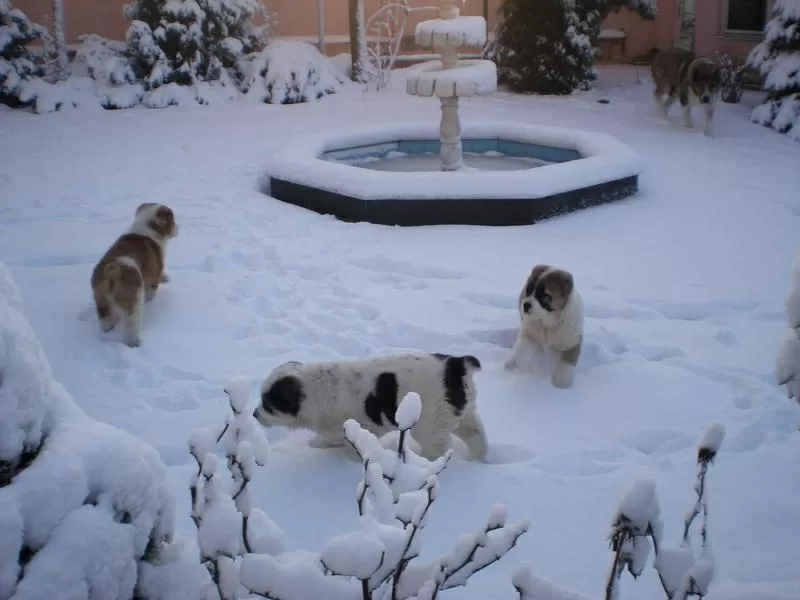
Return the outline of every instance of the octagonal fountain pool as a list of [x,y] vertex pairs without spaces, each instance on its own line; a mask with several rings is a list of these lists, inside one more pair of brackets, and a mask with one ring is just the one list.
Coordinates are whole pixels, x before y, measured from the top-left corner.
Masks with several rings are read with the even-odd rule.
[[471,224],[476,225],[523,225],[582,208],[625,198],[636,193],[642,160],[629,146],[606,134],[510,122],[470,123],[463,127],[459,115],[459,98],[489,96],[497,89],[497,69],[492,61],[479,59],[459,60],[459,47],[482,48],[487,40],[486,23],[482,17],[460,15],[461,0],[439,0],[439,18],[418,23],[414,36],[418,46],[434,49],[441,56],[410,71],[405,82],[408,95],[438,98],[442,114],[439,123],[409,123],[330,132],[297,137],[268,161],[269,184],[263,191],[278,199],[347,221],[362,221],[391,225]]
[[565,213],[629,197],[637,192],[642,163],[640,155],[614,137],[601,133],[506,122],[465,124],[463,132],[464,164],[457,172],[440,170],[438,128],[433,123],[411,123],[299,136],[268,161],[268,185],[263,191],[277,199],[347,221],[363,221],[389,225],[471,224],[476,225],[525,225]]

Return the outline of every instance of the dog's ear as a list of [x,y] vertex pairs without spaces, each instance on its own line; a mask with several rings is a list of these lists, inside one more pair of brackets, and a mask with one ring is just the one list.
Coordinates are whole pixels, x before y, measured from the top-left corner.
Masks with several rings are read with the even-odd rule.
[[541,276],[551,268],[551,266],[545,264],[541,264],[533,267],[526,284],[524,296],[530,296],[533,292]]
[[294,417],[297,417],[302,403],[305,396],[302,381],[294,376],[288,375],[279,378],[266,390],[262,394],[262,406],[268,413],[280,413]]
[[565,303],[568,300],[574,288],[574,279],[572,274],[567,271],[561,269],[557,269],[550,272],[547,277],[548,281],[548,284],[554,287],[551,288],[552,292],[558,291]]
[[149,224],[152,229],[160,235],[164,237],[172,235],[176,229],[175,217],[173,211],[168,207],[162,204],[157,210],[153,219]]

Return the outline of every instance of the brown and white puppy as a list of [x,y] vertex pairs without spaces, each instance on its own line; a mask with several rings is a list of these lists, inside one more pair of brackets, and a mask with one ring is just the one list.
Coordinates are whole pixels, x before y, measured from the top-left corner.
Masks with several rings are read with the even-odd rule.
[[532,270],[518,298],[518,307],[521,318],[521,326],[511,355],[504,366],[508,369],[515,368],[522,352],[531,348],[550,355],[555,361],[551,375],[551,383],[558,388],[568,388],[573,384],[575,368],[579,358],[583,337],[583,304],[581,296],[575,288],[573,275],[567,271],[547,265],[537,265]]
[[[692,106],[703,106],[705,114],[705,135],[712,135],[715,106],[721,90],[722,80],[720,67],[710,59],[681,48],[675,48],[658,52],[651,61],[651,69],[654,85],[653,95],[662,117],[666,119],[670,106],[678,99],[683,109],[685,127],[693,128],[691,113]],[[668,94],[665,100],[660,99],[664,94]]]
[[123,340],[128,347],[138,347],[141,343],[141,320],[144,303],[153,298],[160,283],[168,281],[169,277],[165,270],[165,250],[167,241],[177,236],[178,230],[173,212],[168,206],[157,203],[144,203],[137,207],[133,222],[127,232],[119,237],[100,260],[92,273],[91,282],[97,314],[102,331],[107,332],[113,329],[119,320],[123,321],[125,330]]

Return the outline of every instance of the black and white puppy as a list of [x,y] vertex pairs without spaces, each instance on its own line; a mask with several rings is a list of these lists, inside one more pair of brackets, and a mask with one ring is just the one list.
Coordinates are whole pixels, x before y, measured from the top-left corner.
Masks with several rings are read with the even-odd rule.
[[482,367],[475,356],[456,356],[440,354],[401,354],[360,360],[308,363],[292,361],[281,364],[268,375],[261,385],[261,401],[253,415],[264,427],[279,426],[295,429],[311,429],[318,435],[312,442],[313,447],[333,447],[345,445],[343,424],[351,418],[378,437],[396,429],[395,415],[399,402],[410,392],[418,393],[421,399],[420,419],[410,432],[421,448],[420,454],[431,461],[441,457],[452,445],[451,433],[457,436],[467,445],[473,460],[485,460],[487,443],[483,424],[477,412],[473,373]]

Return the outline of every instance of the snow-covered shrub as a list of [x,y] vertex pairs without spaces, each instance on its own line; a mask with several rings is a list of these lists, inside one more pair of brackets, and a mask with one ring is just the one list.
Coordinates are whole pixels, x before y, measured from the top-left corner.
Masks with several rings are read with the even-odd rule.
[[127,43],[109,40],[94,34],[81,36],[81,43],[76,53],[72,68],[73,76],[91,78],[95,93],[102,107],[109,109],[119,109],[132,107],[140,103],[144,94],[144,88],[140,81],[132,60],[128,53]]
[[717,52],[717,59],[720,67],[722,84],[721,89],[721,98],[723,102],[730,103],[736,103],[740,102],[743,91],[743,76],[745,65],[736,66],[728,54]]
[[772,18],[766,25],[764,40],[751,51],[748,57],[748,65],[759,70],[764,78],[763,88],[767,93],[764,102],[755,108],[751,116],[752,121],[772,128],[781,133],[788,133],[791,137],[800,141],[800,0],[776,0],[773,7]]
[[[203,590],[203,600],[234,600],[240,597],[239,570],[241,566],[240,557],[250,553],[275,554],[283,551],[283,532],[260,509],[253,509],[249,486],[256,466],[264,466],[268,453],[268,443],[263,430],[247,408],[249,397],[249,382],[243,378],[234,378],[229,381],[225,388],[232,413],[222,427],[195,429],[190,440],[190,451],[198,466],[190,484],[192,507],[191,516],[197,528],[201,562],[209,572],[210,578]],[[219,467],[219,462],[214,452],[218,445],[222,446],[231,478],[225,478]]]
[[592,44],[590,28],[586,21],[581,19],[575,9],[575,5],[564,0],[504,0],[501,6],[501,20],[495,31],[495,37],[484,50],[484,57],[497,63],[499,83],[507,85],[512,91],[542,94],[569,94],[578,89],[588,89],[597,76],[594,65],[596,51]]
[[[684,600],[691,596],[705,597],[708,593],[715,569],[712,550],[708,537],[708,512],[706,475],[724,440],[725,431],[721,424],[712,424],[705,432],[697,448],[697,473],[695,487],[696,501],[685,516],[681,545],[675,549],[663,545],[663,526],[654,482],[644,479],[638,480],[623,494],[612,522],[609,547],[615,552],[603,595],[604,600],[612,600],[618,597],[618,583],[625,569],[636,579],[642,574],[652,550],[654,555],[653,566],[657,573],[667,600]],[[588,600],[584,595],[565,589],[554,583],[535,574],[530,566],[525,565],[516,572],[512,580],[521,600]],[[693,522],[701,514],[700,549],[695,555],[690,538]]]
[[800,250],[795,255],[792,267],[792,287],[786,302],[786,311],[788,326],[786,335],[779,352],[776,370],[776,377],[779,384],[785,386],[789,398],[794,398],[800,403]]
[[257,98],[261,102],[276,104],[291,104],[313,101],[336,92],[344,81],[328,59],[320,53],[314,45],[303,42],[277,39],[270,42],[259,54],[247,57],[246,78],[243,87],[248,96]]
[[28,45],[35,42],[45,42],[49,37],[47,30],[42,26],[31,22],[27,16],[19,9],[12,7],[10,0],[0,0],[0,103],[15,107],[28,103],[20,98],[25,95],[25,87],[32,81],[44,75],[44,71],[31,52]]
[[[355,492],[360,519],[358,530],[329,539],[320,553],[283,551],[281,530],[261,512],[250,508],[249,484],[257,456],[260,463],[267,455],[267,444],[259,425],[246,408],[249,384],[239,377],[226,386],[233,413],[222,430],[196,430],[189,445],[198,465],[198,471],[192,480],[192,517],[198,525],[198,538],[202,559],[212,576],[204,598],[234,599],[250,594],[260,597],[299,600],[322,598],[329,600],[368,600],[382,598],[433,600],[444,590],[465,585],[471,575],[504,557],[528,529],[528,522],[506,523],[506,507],[496,504],[482,530],[459,537],[452,552],[426,561],[417,560],[422,548],[422,533],[438,493],[438,475],[448,464],[453,451],[432,462],[416,454],[409,446],[409,432],[419,418],[421,407],[419,395],[408,394],[396,412],[398,435],[384,437],[384,443],[351,419],[344,424],[345,437],[363,464],[363,477]],[[213,451],[219,442],[224,446],[233,481],[222,481]]]
[[[243,76],[239,71],[239,60],[243,55],[260,51],[268,34],[269,18],[262,3],[257,0],[136,0],[125,6],[125,15],[131,22],[126,38],[128,49],[141,79],[147,91],[171,84],[191,87],[199,82],[213,82],[225,86],[231,86]],[[264,21],[262,25],[254,24],[257,19]]]
[[55,381],[42,348],[24,316],[19,293],[6,267],[0,262],[0,533],[0,599],[31,600],[50,598],[128,600],[134,595],[140,563],[158,555],[159,548],[172,537],[175,516],[165,483],[165,468],[155,450],[119,429],[93,420],[84,414],[62,386]]

